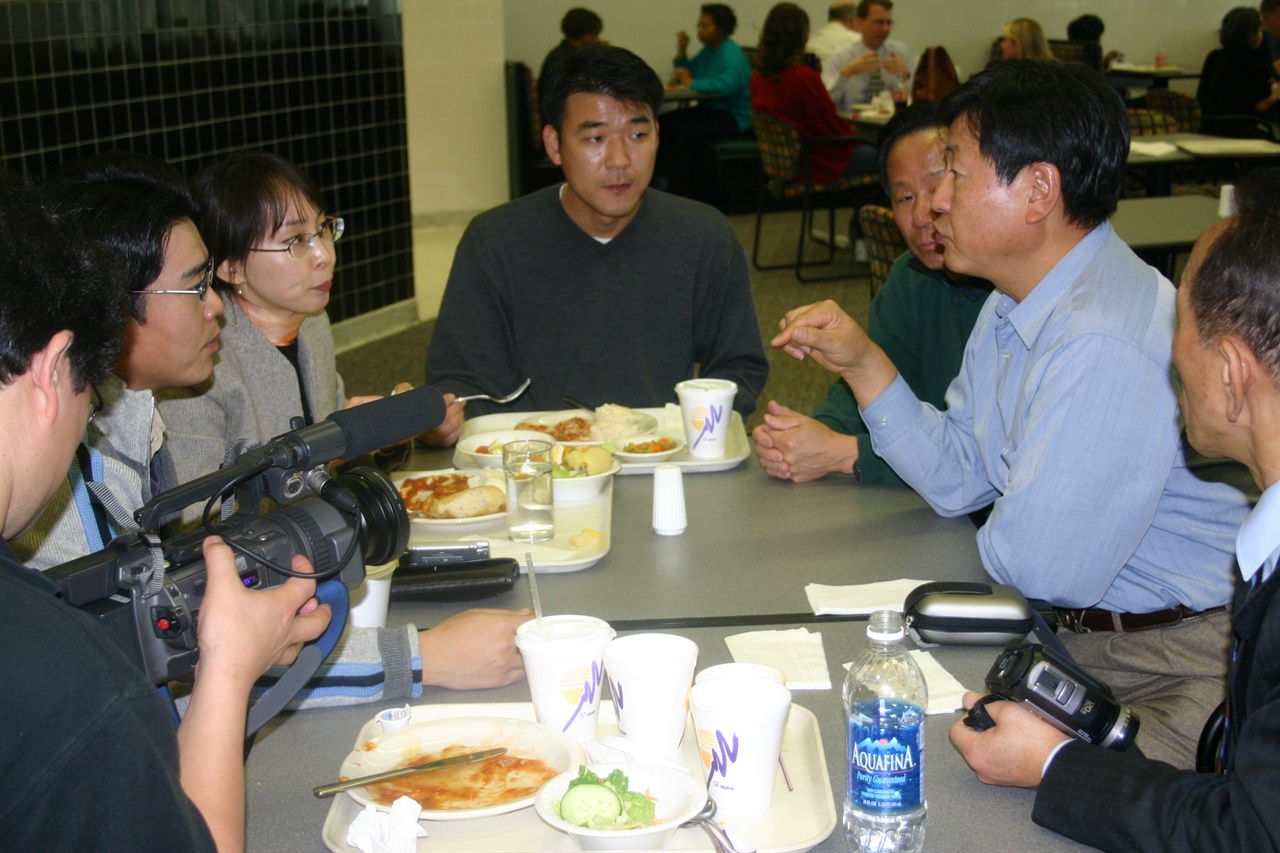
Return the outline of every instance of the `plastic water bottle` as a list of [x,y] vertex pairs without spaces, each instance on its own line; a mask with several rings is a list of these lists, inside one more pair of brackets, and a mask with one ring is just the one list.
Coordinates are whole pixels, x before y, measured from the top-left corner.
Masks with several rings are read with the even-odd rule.
[[873,612],[866,631],[871,646],[850,670],[843,691],[846,714],[849,768],[843,825],[849,845],[855,853],[913,853],[923,848],[927,810],[924,792],[923,754],[924,738],[924,710],[927,704],[927,690],[922,672],[900,643],[905,634],[901,615],[889,609]]

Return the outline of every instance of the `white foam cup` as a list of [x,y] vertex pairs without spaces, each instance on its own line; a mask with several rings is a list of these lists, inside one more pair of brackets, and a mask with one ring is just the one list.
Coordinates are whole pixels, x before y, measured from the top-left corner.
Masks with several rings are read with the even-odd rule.
[[594,737],[597,724],[601,690],[604,676],[603,650],[616,634],[608,623],[594,617],[573,615],[544,616],[541,632],[535,619],[524,623],[516,631],[516,643],[523,659],[537,721],[585,743]]
[[755,677],[773,681],[781,685],[786,685],[786,677],[783,672],[773,667],[765,665],[745,662],[733,662],[709,667],[697,673],[695,683],[700,684],[706,681],[721,678],[744,678]]
[[680,403],[689,454],[694,457],[707,459],[723,457],[726,453],[728,430],[733,412],[733,404],[737,391],[737,384],[730,380],[711,378],[700,378],[680,382],[674,387]]
[[758,815],[770,807],[783,736],[791,701],[791,690],[769,679],[751,676],[711,679],[695,685],[689,693],[701,761],[708,783],[708,792],[717,805],[717,812],[726,816]]
[[688,715],[688,696],[699,649],[693,641],[675,635],[650,633],[631,635],[613,640],[604,648],[604,659],[620,733],[626,738],[648,748],[672,755],[678,751],[686,726]]
[[351,593],[348,623],[352,627],[375,628],[386,627],[389,605],[392,576],[397,566],[396,561],[385,565],[367,567],[365,578],[359,586]]

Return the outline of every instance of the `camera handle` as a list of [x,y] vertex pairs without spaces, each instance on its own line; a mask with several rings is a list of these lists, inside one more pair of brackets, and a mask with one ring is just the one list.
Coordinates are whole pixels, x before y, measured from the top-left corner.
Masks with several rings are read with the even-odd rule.
[[324,633],[315,641],[304,646],[295,661],[268,691],[260,696],[249,708],[245,735],[249,737],[283,710],[315,673],[336,645],[346,624],[349,608],[349,591],[338,579],[329,579],[318,585],[315,598],[331,607],[332,613],[329,624]]

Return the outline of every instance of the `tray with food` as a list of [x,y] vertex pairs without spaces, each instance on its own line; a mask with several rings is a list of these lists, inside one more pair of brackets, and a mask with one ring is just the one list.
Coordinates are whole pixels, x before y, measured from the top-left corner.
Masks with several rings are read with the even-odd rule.
[[[618,406],[599,407],[624,410],[653,421],[650,431],[612,437],[607,443],[621,464],[620,475],[651,473],[655,465],[664,462],[678,464],[686,473],[704,473],[728,470],[736,467],[751,455],[751,450],[742,416],[735,411],[730,419],[726,455],[717,459],[701,459],[693,457],[686,446],[679,405],[672,403],[665,407],[630,409]],[[454,455],[454,463],[460,467],[477,465],[471,452],[476,447],[489,448],[504,435],[538,425],[554,427],[574,419],[587,419],[594,414],[588,410],[578,409],[553,412],[502,412],[479,416],[468,420]],[[622,414],[614,413],[610,416],[621,421]]]
[[[809,710],[793,703],[784,732],[781,756],[787,772],[777,774],[771,809],[759,815],[716,819],[737,839],[762,853],[807,851],[828,837],[837,825],[835,803],[817,720]],[[445,853],[503,853],[577,851],[572,839],[543,822],[531,806],[454,820],[422,820],[429,836],[418,840],[418,850]],[[532,703],[495,703],[487,704],[421,705],[413,708],[409,728],[454,723],[464,727],[473,719],[504,720],[509,727],[517,720],[534,720]],[[350,853],[356,849],[346,843],[347,828],[364,806],[348,793],[336,796],[323,825],[322,838],[328,850]],[[668,851],[708,851],[713,849],[707,835],[697,827],[678,829],[664,849]],[[702,771],[691,723],[685,734],[678,762],[700,777]],[[604,700],[600,706],[597,739],[619,736],[612,701]],[[364,725],[355,739],[355,751],[383,736],[376,716]],[[464,746],[482,748],[490,744],[468,741]]]
[[[490,556],[515,558],[525,572],[524,554],[531,553],[538,569],[549,573],[577,571],[593,566],[609,552],[612,503],[612,473],[619,467],[615,462],[607,473],[570,481],[576,487],[585,489],[584,496],[575,493],[567,496],[557,492],[553,510],[556,534],[550,541],[534,544],[514,542],[507,538],[505,475],[501,469],[458,470],[399,472],[392,476],[411,515],[410,544],[486,541],[490,544]],[[469,510],[478,514],[468,517],[450,518],[425,516],[424,507],[439,514],[437,495],[442,493],[455,511]],[[482,490],[486,501],[482,504],[480,496],[466,497],[474,489]],[[493,509],[500,496],[501,508]]]

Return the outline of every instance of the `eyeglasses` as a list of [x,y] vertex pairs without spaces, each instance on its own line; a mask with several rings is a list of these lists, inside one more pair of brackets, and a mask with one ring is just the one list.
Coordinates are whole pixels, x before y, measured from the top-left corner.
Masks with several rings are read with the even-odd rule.
[[343,235],[345,228],[344,220],[340,217],[330,217],[321,222],[318,231],[312,234],[300,234],[289,239],[283,248],[257,248],[249,250],[256,252],[288,252],[291,257],[297,260],[304,260],[313,251],[317,238],[329,244],[336,243]]
[[90,408],[87,423],[92,423],[95,417],[104,407],[96,388],[91,386],[90,389]]
[[206,265],[205,271],[196,287],[192,289],[158,290],[135,290],[130,293],[147,295],[160,294],[180,294],[197,295],[201,302],[205,300],[214,275],[214,259],[210,257]]

